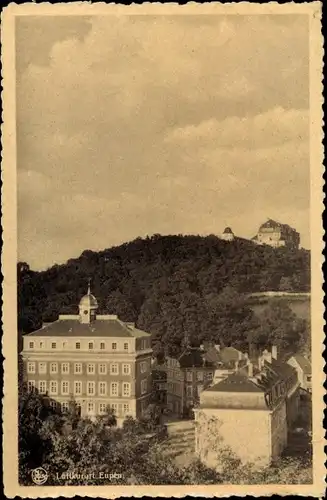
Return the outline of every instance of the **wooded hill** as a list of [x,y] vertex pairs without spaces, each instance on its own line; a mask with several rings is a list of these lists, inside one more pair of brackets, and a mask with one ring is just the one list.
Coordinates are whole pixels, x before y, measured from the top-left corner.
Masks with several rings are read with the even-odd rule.
[[136,322],[139,327],[151,332],[162,342],[173,343],[177,350],[186,334],[195,342],[211,336],[228,343],[245,340],[245,333],[257,328],[246,300],[246,295],[255,292],[277,290],[300,292],[310,292],[310,252],[306,250],[275,249],[268,246],[259,246],[247,240],[238,238],[231,242],[224,241],[215,236],[165,236],[155,235],[144,239],[138,238],[131,242],[99,252],[85,250],[79,257],[41,272],[33,272],[26,263],[18,263],[18,330],[25,333],[40,327],[42,323],[56,320],[59,313],[76,314],[80,298],[86,293],[88,281],[90,277],[92,292],[99,301],[99,313],[115,313],[123,320]]

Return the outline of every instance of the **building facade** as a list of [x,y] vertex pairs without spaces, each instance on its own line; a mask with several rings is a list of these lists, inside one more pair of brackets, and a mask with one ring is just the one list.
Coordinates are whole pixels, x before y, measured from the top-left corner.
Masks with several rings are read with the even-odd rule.
[[[272,353],[265,352],[259,358],[254,370],[253,362],[248,360],[247,369],[243,368],[203,391],[200,397],[200,406],[195,411],[196,426],[195,445],[198,456],[206,465],[219,469],[222,452],[231,452],[239,458],[243,463],[250,462],[260,465],[267,465],[279,456],[287,445],[288,431],[298,415],[299,384],[295,370],[286,363],[277,362]],[[255,439],[248,438],[255,435]]]
[[153,386],[161,403],[177,416],[185,415],[191,410],[199,405],[201,392],[214,383],[225,378],[246,364],[246,356],[236,349],[232,347],[225,347],[221,349],[219,345],[216,345],[212,342],[205,342],[199,347],[188,346],[178,359],[166,356],[162,363],[155,362],[153,366]]
[[140,417],[148,405],[152,389],[151,382],[151,335],[136,328],[134,324],[122,322],[116,315],[96,315],[97,301],[88,288],[88,293],[80,300],[79,315],[60,315],[57,321],[47,324],[39,330],[24,336],[21,355],[23,362],[23,376],[29,391],[36,390],[49,399],[50,405],[67,412],[70,401],[74,400],[82,416],[94,417],[106,413],[108,406],[114,411],[119,424],[127,416]]
[[303,390],[311,394],[312,390],[312,373],[311,364],[309,360],[305,357],[299,354],[297,354],[289,358],[288,364],[296,369],[297,374],[300,385]]
[[260,226],[257,234],[251,240],[257,244],[264,244],[269,245],[275,248],[280,247],[286,247],[294,249],[298,249],[300,242],[300,236],[298,232],[287,224],[283,224],[275,221],[269,218],[265,223]]

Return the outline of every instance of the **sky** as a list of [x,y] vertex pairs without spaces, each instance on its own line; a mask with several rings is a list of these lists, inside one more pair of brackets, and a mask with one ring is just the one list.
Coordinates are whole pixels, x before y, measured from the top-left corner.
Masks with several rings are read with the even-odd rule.
[[250,239],[268,217],[289,224],[300,232],[302,247],[310,248],[309,227],[310,180],[309,161],[309,86],[308,17],[304,15],[236,15],[118,16],[109,15],[100,17],[62,16],[23,16],[16,20],[18,220],[18,258],[37,270],[77,257],[86,249],[99,250],[151,234],[219,234],[229,225],[236,235]]

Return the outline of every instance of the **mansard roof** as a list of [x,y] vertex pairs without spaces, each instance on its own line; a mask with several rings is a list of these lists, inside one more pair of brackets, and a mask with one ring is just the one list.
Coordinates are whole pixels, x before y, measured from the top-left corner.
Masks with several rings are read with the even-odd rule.
[[123,322],[113,315],[108,317],[108,319],[96,319],[88,324],[82,324],[77,315],[75,319],[60,319],[52,323],[47,324],[42,328],[27,335],[31,336],[50,337],[48,336],[59,337],[122,337],[120,338],[152,336],[150,334],[131,326],[131,325]]

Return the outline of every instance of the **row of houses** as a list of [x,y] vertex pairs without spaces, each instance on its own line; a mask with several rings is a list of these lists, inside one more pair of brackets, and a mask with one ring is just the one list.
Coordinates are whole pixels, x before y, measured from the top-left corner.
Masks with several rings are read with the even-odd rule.
[[299,414],[299,400],[302,394],[311,394],[311,366],[309,360],[300,355],[293,356],[286,360],[279,360],[276,346],[272,346],[271,353],[266,350],[255,358],[232,347],[222,347],[208,342],[199,347],[188,347],[178,359],[167,357],[162,363],[154,362],[152,372],[154,389],[160,400],[176,417],[193,412],[195,419],[195,449],[202,461],[211,467],[215,467],[223,449],[233,451],[243,462],[254,462],[265,464],[278,457],[287,445],[288,434]]
[[[263,455],[266,461],[279,454],[287,442],[287,430],[298,414],[298,399],[301,391],[311,392],[311,369],[309,361],[300,356],[293,356],[287,361],[278,359],[277,347],[256,356],[243,353],[232,346],[222,347],[211,342],[204,342],[199,348],[188,344],[179,358],[167,356],[161,361],[153,357],[150,334],[139,329],[132,323],[123,322],[115,315],[97,315],[98,302],[89,289],[79,304],[79,315],[60,315],[56,322],[45,324],[41,329],[24,336],[22,353],[23,375],[27,390],[39,392],[55,408],[67,412],[71,399],[75,400],[81,416],[92,418],[105,413],[109,406],[114,410],[119,426],[128,415],[138,419],[143,416],[155,395],[163,410],[167,408],[174,417],[195,417],[196,427],[196,450],[203,461],[213,466],[214,447],[220,442],[229,447],[243,459],[248,460]],[[260,431],[258,440],[248,440],[248,435],[257,427]]]

